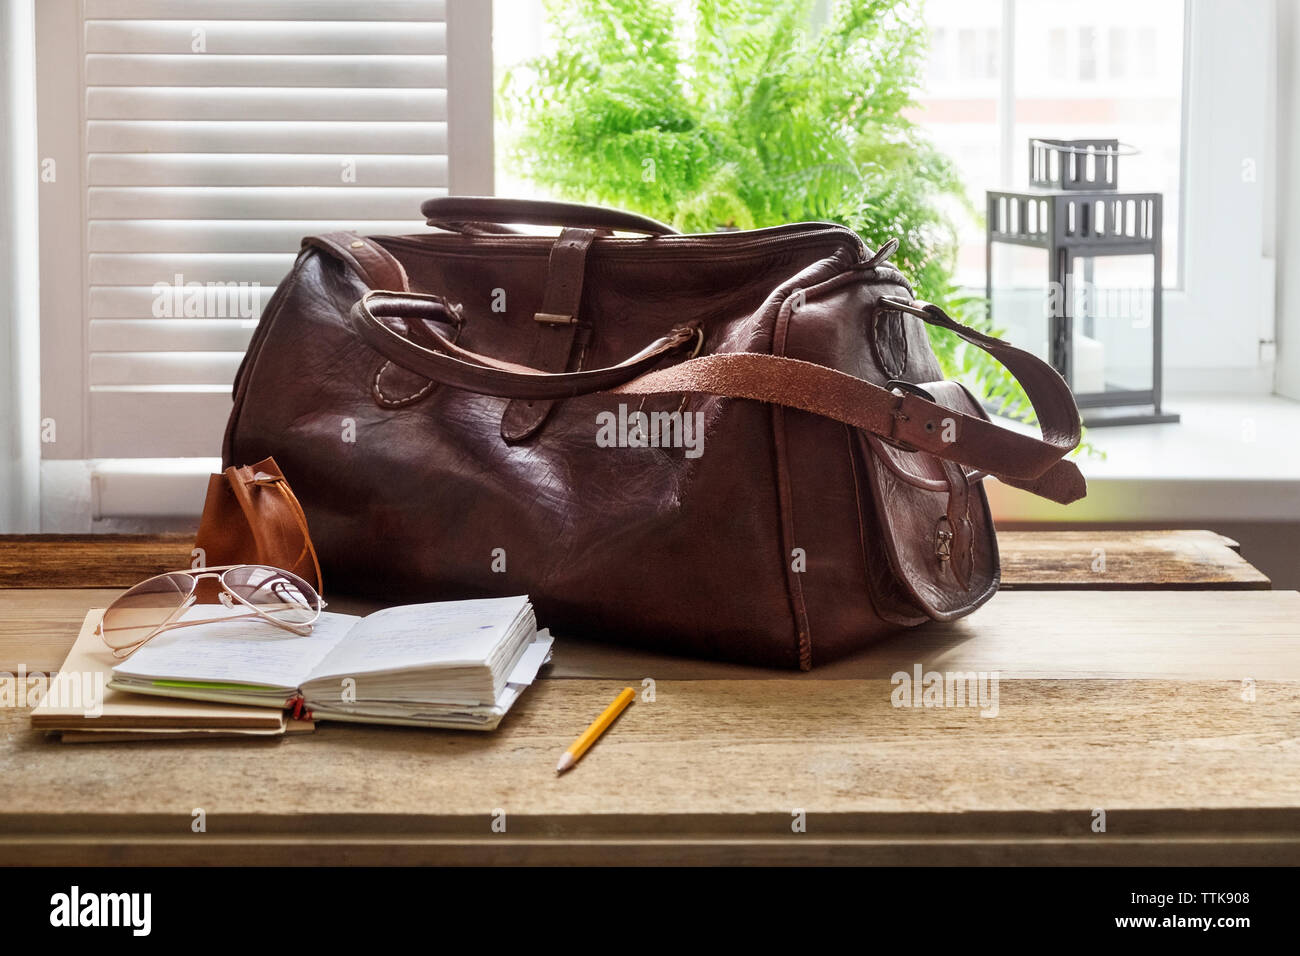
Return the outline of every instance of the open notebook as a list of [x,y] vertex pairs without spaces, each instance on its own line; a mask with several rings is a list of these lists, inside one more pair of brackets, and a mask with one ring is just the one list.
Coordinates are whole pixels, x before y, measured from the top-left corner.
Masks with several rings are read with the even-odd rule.
[[215,622],[164,632],[114,668],[110,689],[241,705],[287,708],[300,699],[314,719],[493,730],[549,657],[552,641],[548,632],[537,632],[535,614],[526,596],[398,606],[360,617],[323,611],[309,635],[301,636],[249,619]]

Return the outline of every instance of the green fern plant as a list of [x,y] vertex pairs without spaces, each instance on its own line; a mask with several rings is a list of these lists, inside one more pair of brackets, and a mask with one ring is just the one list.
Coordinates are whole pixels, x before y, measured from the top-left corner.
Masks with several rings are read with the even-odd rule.
[[[556,197],[640,211],[689,232],[761,227],[804,220],[836,221],[857,231],[871,248],[894,236],[901,244],[894,259],[922,298],[942,305],[957,318],[993,335],[983,299],[961,295],[952,281],[957,243],[952,215],[974,215],[952,166],[911,119],[927,35],[919,3],[891,0],[804,0],[546,0],[547,15],[556,37],[555,51],[504,73],[499,107],[507,128],[516,132],[505,153],[513,169]],[[990,357],[943,329],[928,330],[944,372],[992,399],[1006,415],[1032,422],[1032,408],[1014,379]]]

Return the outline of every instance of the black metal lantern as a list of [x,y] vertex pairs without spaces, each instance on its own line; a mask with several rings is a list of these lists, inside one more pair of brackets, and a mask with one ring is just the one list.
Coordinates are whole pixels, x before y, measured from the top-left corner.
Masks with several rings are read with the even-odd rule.
[[[1009,336],[1033,348],[1036,337],[1043,355],[1062,375],[1074,391],[1084,422],[1091,426],[1178,421],[1178,415],[1162,411],[1162,196],[1158,193],[1118,193],[1118,159],[1127,152],[1115,139],[1064,140],[1030,140],[1030,188],[1024,192],[987,192],[986,295],[997,326],[1024,327],[1029,331]],[[1012,272],[995,263],[995,246],[1002,244],[1046,252],[1047,307],[1039,312],[1033,295],[1021,295],[994,306],[1005,291],[1001,286]],[[1142,256],[1151,257],[1151,286],[1147,282]]]

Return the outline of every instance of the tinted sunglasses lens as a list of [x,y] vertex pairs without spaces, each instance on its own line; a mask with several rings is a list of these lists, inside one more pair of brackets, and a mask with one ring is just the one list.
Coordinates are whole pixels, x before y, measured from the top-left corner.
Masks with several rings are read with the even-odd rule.
[[112,603],[105,613],[101,627],[105,643],[115,649],[127,648],[142,642],[184,604],[193,587],[193,578],[184,574],[165,574],[137,584]]
[[231,569],[223,573],[222,580],[239,598],[279,621],[294,624],[310,623],[315,620],[321,609],[321,601],[315,590],[301,578],[289,572],[268,566],[248,565]]

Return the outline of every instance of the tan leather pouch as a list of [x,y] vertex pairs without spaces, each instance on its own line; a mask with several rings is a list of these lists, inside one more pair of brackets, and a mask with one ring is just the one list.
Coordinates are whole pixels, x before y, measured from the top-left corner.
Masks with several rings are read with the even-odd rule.
[[324,594],[319,564],[303,510],[276,462],[270,457],[251,466],[233,466],[210,476],[206,499],[196,538],[196,549],[203,564],[209,567],[236,564],[263,564],[293,572]]

